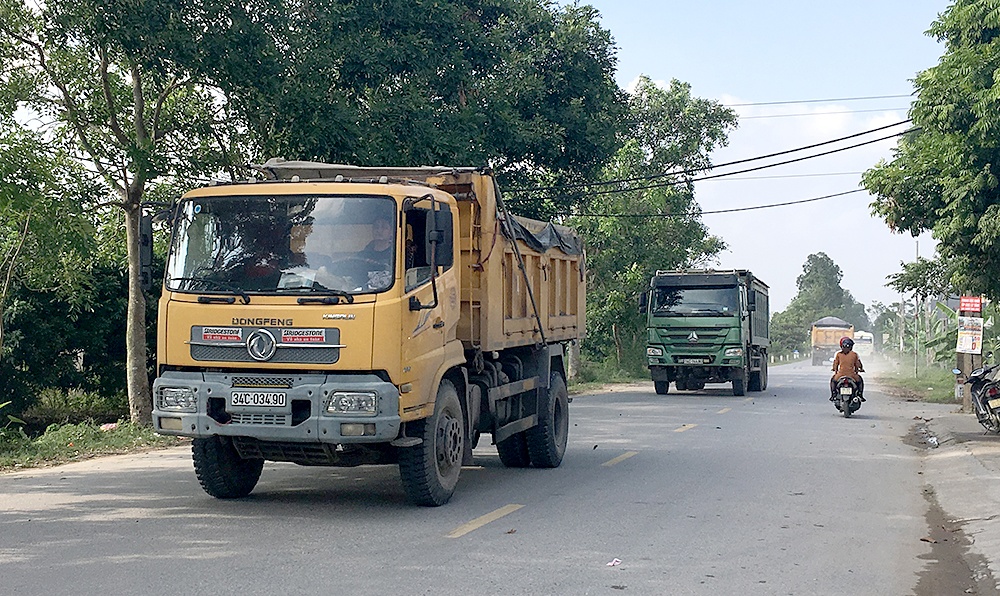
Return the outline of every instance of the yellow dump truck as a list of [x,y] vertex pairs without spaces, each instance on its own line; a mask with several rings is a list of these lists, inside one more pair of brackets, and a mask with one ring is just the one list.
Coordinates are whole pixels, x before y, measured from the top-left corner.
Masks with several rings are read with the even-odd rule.
[[569,423],[565,346],[585,334],[585,265],[582,241],[571,228],[510,216],[488,168],[370,168],[272,159],[259,168],[266,179],[200,188],[184,195],[172,211],[172,236],[158,316],[157,377],[154,383],[154,424],[159,433],[192,437],[194,469],[205,492],[222,499],[248,495],[258,482],[265,460],[332,466],[397,463],[404,490],[414,503],[435,506],[448,502],[481,434],[490,434],[505,467],[559,467],[566,447]]
[[832,360],[836,353],[840,348],[839,342],[844,337],[854,338],[854,326],[838,317],[826,316],[812,323],[811,328],[812,362],[814,366],[821,365]]

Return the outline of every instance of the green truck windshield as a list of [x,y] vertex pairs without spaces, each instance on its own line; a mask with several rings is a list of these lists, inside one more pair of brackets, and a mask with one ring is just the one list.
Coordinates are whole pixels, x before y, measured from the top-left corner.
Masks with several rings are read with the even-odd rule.
[[696,287],[692,288],[670,287],[656,287],[653,292],[651,311],[654,316],[736,316],[739,312],[739,291],[737,287]]

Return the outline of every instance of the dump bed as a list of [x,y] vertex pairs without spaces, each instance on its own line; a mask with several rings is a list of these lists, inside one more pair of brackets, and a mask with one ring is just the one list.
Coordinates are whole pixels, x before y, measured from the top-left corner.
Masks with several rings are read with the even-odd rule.
[[466,167],[370,168],[317,163],[271,160],[261,168],[276,178],[327,179],[413,185],[418,195],[420,186],[437,188],[454,196],[458,203],[458,225],[456,241],[460,245],[461,313],[457,334],[467,349],[478,348],[484,351],[494,351],[526,345],[567,341],[585,337],[585,261],[582,239],[569,227],[509,215],[502,207],[502,199],[489,169]]

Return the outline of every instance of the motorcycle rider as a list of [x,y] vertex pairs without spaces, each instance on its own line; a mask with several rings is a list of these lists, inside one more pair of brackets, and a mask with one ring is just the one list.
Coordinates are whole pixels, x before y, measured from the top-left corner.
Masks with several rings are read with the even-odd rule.
[[866,401],[863,396],[864,386],[864,381],[858,373],[864,372],[863,365],[860,358],[857,353],[852,351],[854,341],[848,337],[843,337],[840,341],[841,351],[836,354],[833,363],[833,369],[834,373],[830,381],[831,395],[831,401],[836,400],[837,396],[836,384],[838,379],[846,376],[851,378],[858,383],[858,396],[862,401]]

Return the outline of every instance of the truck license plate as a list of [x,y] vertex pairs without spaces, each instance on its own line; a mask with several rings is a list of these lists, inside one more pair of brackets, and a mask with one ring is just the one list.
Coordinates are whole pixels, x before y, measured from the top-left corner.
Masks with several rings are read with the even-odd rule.
[[681,357],[680,362],[686,364],[701,364],[704,362],[703,359],[699,358],[682,358]]
[[282,392],[238,391],[234,391],[231,395],[231,406],[238,406],[265,407],[284,407],[286,404],[286,393]]
[[841,387],[840,389],[840,393],[841,395],[850,396],[853,392],[851,388],[849,387]]

